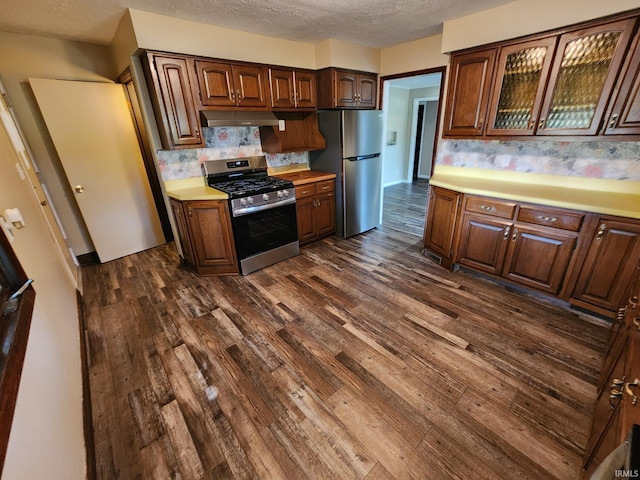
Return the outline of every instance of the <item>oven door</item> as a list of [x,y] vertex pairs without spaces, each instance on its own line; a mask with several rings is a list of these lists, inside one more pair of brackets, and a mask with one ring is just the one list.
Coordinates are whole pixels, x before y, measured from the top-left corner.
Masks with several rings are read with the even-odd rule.
[[242,260],[298,241],[295,203],[280,206],[232,217],[233,230],[239,259]]

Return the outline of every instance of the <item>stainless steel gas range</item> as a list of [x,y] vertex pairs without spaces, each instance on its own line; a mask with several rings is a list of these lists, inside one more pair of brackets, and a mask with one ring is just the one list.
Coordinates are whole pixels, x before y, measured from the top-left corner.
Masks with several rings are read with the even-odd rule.
[[236,159],[207,161],[203,162],[202,168],[206,183],[210,186],[228,194],[230,206],[232,228],[241,271],[244,275],[298,254],[299,248],[296,219],[295,190],[293,182],[267,175],[267,165],[265,156],[256,156]]

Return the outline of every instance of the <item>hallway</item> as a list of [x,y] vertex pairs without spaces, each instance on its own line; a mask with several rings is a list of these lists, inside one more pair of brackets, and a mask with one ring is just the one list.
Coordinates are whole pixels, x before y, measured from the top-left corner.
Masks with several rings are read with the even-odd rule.
[[383,216],[382,225],[389,228],[423,238],[424,225],[426,214],[426,205],[428,190],[428,179],[419,179],[413,183],[401,183],[389,186],[384,189],[383,206]]

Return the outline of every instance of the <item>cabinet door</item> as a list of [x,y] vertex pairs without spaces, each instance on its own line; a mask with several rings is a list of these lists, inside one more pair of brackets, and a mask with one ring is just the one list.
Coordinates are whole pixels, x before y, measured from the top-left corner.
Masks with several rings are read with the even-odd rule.
[[357,103],[359,108],[366,109],[375,109],[377,102],[376,94],[377,90],[377,76],[373,75],[359,74],[357,78]]
[[307,72],[295,71],[295,92],[296,106],[299,108],[316,108],[317,104],[316,98],[316,76],[315,72]]
[[[298,238],[300,243],[308,242],[317,236],[316,219],[315,197],[311,196],[312,197],[298,198],[296,200],[296,212],[297,218]],[[312,186],[308,188],[314,188]]]
[[335,91],[336,107],[357,107],[357,97],[356,97],[358,90],[358,76],[356,73],[341,71],[335,71]]
[[264,67],[245,65],[233,65],[236,103],[238,107],[251,107],[256,108],[260,107],[267,108],[266,85],[266,71]]
[[620,84],[616,98],[607,120],[604,133],[607,135],[616,134],[640,134],[640,30],[636,35],[632,46],[630,52],[627,56],[629,60],[624,75]]
[[210,106],[231,107],[236,105],[235,96],[235,92],[232,75],[232,66],[228,63],[224,63],[204,61],[196,61],[195,65],[198,81],[201,102],[203,106]]
[[315,197],[316,205],[316,210],[317,232],[318,236],[325,235],[335,232],[336,228],[336,215],[335,211],[336,205],[335,196],[332,180],[331,185],[326,185],[327,182],[320,183],[316,186],[318,191],[325,185],[329,191],[326,193],[320,193]]
[[227,201],[195,201],[185,203],[187,210],[187,220],[189,224],[197,267],[218,267],[217,273],[237,272],[237,264],[234,244],[231,229],[228,205]]
[[463,219],[458,254],[458,262],[478,270],[497,275],[501,274],[511,230],[511,223],[509,222],[484,216],[466,213]]
[[577,241],[578,233],[563,232],[559,230],[538,228],[522,224],[515,224],[511,230],[509,244],[503,274],[505,278],[516,282],[548,293],[555,294],[559,292]]
[[189,230],[184,210],[182,203],[174,199],[170,199],[170,203],[173,213],[178,235],[178,239],[182,253],[182,256],[185,262],[194,267],[195,263]]
[[533,135],[542,101],[544,91],[557,41],[557,36],[544,39],[501,47],[497,63],[496,78],[490,104],[486,135]]
[[636,19],[628,19],[564,34],[560,37],[557,54],[551,71],[549,84],[544,101],[537,131],[537,135],[593,135],[597,132],[633,31]]
[[154,55],[153,60],[157,77],[157,87],[160,91],[161,102],[163,109],[163,116],[164,126],[169,139],[170,145],[165,145],[167,148],[204,145],[200,133],[200,129],[189,69],[190,63],[188,59],[184,58]]
[[292,70],[276,69],[270,68],[269,72],[271,99],[271,104],[273,108],[286,108],[291,109],[295,108],[296,104],[294,80],[294,73]]
[[453,56],[450,64],[449,73],[448,91],[445,111],[444,136],[479,136],[483,134],[489,93],[496,55],[496,48]]
[[589,478],[592,472],[606,457],[612,451],[623,441],[626,432],[622,432],[621,415],[625,402],[629,402],[631,398],[624,398],[616,393],[624,390],[624,386],[613,380],[624,380],[627,367],[627,358],[630,342],[627,342],[619,352],[615,360],[614,365],[603,389],[596,402],[590,433],[585,451],[584,468],[588,474],[582,478]]
[[587,255],[580,271],[572,297],[576,299],[615,313],[618,306],[622,303],[627,284],[632,277],[640,261],[640,223],[625,222],[609,217],[599,217],[598,222],[598,228],[591,241]]
[[427,217],[425,222],[424,241],[424,248],[443,257],[448,261],[446,266],[450,266],[453,253],[454,235],[457,219],[458,209],[461,195],[457,192],[437,187],[430,186]]

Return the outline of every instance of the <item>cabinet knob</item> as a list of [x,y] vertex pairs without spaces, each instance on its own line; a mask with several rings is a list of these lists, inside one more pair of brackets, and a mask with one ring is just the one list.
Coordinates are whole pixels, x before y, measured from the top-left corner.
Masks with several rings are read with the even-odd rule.
[[513,230],[512,240],[516,240],[518,236],[519,232],[519,231],[517,228]]
[[543,129],[545,124],[545,119],[543,118],[541,119],[540,120],[538,124],[538,129]]
[[630,307],[634,309],[637,307],[638,302],[638,298],[635,294],[633,297],[629,298],[629,299],[628,303],[632,306]]
[[626,394],[627,393],[632,399],[632,405],[636,405],[638,400],[638,398],[635,394],[633,390],[631,390],[632,386],[634,388],[638,386],[639,383],[640,385],[640,380],[636,378],[633,382],[630,382],[626,383],[624,389]]
[[618,113],[613,113],[610,118],[608,126],[610,128],[614,128],[616,125],[619,115]]
[[604,223],[600,225],[597,232],[596,239],[601,239],[605,233],[607,228],[606,223],[605,225]]
[[632,321],[633,325],[635,326],[637,331],[640,331],[640,317],[635,317]]
[[612,402],[617,399],[619,400],[620,399],[622,395],[622,391],[615,390],[611,390],[611,393],[609,397],[609,402],[611,410],[613,410],[617,407],[617,403],[615,404]]
[[510,226],[507,226],[505,229],[504,233],[504,237],[502,238],[507,239],[509,237],[510,231]]

